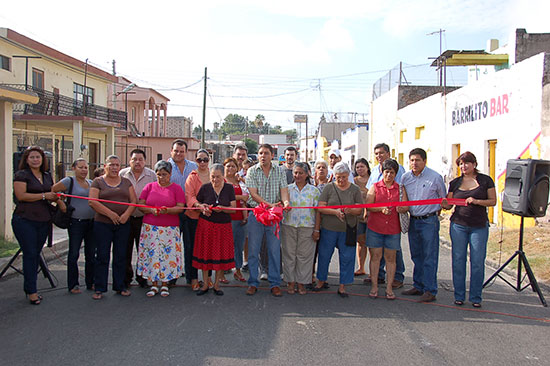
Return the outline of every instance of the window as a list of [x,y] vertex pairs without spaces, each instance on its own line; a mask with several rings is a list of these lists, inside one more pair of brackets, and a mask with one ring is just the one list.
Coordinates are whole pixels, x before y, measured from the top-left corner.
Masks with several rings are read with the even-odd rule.
[[73,97],[76,101],[81,103],[85,100],[87,105],[88,104],[93,104],[94,102],[94,89],[75,83],[74,82],[73,89]]
[[416,140],[420,139],[423,131],[424,131],[425,127],[426,126],[420,126],[415,128],[415,138]]
[[10,58],[2,55],[0,55],[0,69],[11,71]]
[[33,68],[32,71],[32,84],[33,88],[35,88],[43,90],[44,88],[44,72],[40,70]]
[[399,153],[398,156],[398,163],[401,165],[403,165],[404,161],[404,155],[403,153]]
[[402,143],[403,143],[404,139],[404,134],[408,131],[405,129],[401,130],[400,129],[400,133],[399,142]]
[[133,123],[137,122],[135,121],[136,113],[136,108],[134,107],[132,107],[131,112],[131,117],[130,121]]

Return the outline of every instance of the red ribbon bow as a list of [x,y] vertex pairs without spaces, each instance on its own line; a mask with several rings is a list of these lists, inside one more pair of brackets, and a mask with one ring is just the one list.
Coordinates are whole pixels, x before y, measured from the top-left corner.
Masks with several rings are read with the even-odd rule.
[[261,203],[253,209],[253,212],[257,221],[261,223],[266,226],[272,226],[274,223],[276,226],[276,230],[275,234],[279,239],[279,234],[280,222],[283,218],[283,208],[279,206],[269,207],[266,203]]

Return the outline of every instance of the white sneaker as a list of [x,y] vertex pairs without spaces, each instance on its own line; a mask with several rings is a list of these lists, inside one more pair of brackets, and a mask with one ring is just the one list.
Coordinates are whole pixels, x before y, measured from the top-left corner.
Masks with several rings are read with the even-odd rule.
[[260,276],[260,280],[264,280],[266,281],[268,280],[268,276],[267,273],[262,273]]

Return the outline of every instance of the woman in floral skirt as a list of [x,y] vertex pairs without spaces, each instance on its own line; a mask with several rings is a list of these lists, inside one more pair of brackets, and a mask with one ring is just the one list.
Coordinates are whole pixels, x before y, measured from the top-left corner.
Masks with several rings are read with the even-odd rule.
[[157,176],[157,182],[150,183],[145,186],[139,198],[139,203],[158,208],[139,208],[145,214],[141,231],[137,267],[137,273],[145,279],[149,279],[153,285],[147,293],[147,297],[154,297],[159,291],[159,282],[161,282],[160,294],[164,297],[169,296],[168,282],[179,277],[183,270],[182,242],[179,227],[179,214],[184,210],[185,200],[185,195],[181,186],[170,182],[172,167],[170,163],[165,161],[160,161],[155,164],[154,170]]

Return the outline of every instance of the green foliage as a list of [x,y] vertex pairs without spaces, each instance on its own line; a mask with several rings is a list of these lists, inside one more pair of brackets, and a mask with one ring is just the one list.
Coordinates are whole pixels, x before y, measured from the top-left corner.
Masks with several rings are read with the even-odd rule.
[[256,141],[249,138],[245,138],[244,141],[245,144],[248,150],[248,153],[251,154],[257,154],[258,150],[258,144]]
[[223,124],[221,125],[220,129],[224,137],[231,134],[244,134],[246,130],[247,124],[247,119],[243,116],[236,114],[229,114],[224,120]]
[[6,257],[13,256],[17,251],[19,249],[19,245],[16,243],[8,241],[5,240],[0,238],[0,258],[2,257]]

